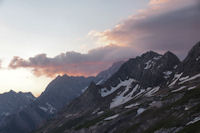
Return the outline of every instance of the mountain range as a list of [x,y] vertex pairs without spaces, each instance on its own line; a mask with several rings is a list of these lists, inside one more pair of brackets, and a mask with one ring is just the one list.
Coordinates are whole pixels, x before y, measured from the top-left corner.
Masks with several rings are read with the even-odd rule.
[[[0,116],[1,121],[0,124],[0,133],[26,133],[30,132],[39,127],[48,120],[54,117],[56,113],[58,113],[65,106],[69,103],[75,98],[81,95],[86,89],[92,81],[98,84],[98,83],[106,81],[111,75],[117,71],[122,63],[122,61],[114,63],[111,67],[106,70],[101,72],[95,77],[71,76],[65,75],[61,76],[57,76],[54,80],[49,83],[45,90],[39,97],[28,103],[26,99],[21,99],[24,97],[20,97],[23,93],[16,93],[12,91],[9,92],[9,96],[7,93],[2,94],[2,98],[4,98],[0,104],[2,105],[0,109],[0,113],[2,112],[2,117]],[[11,111],[12,109],[13,113],[7,111],[7,105]],[[29,93],[25,95],[33,95]],[[17,108],[12,108],[14,106]],[[6,103],[10,102],[11,104]],[[0,99],[1,101],[1,94]],[[2,111],[1,110],[2,107]]]
[[81,77],[59,76],[49,84],[44,92],[38,98],[15,114],[4,117],[4,121],[0,123],[0,133],[27,133],[31,132],[36,133],[190,133],[188,132],[196,133],[200,132],[200,45],[200,41],[190,50],[186,58],[181,62],[176,55],[169,51],[163,54],[159,54],[155,52],[150,51],[124,62],[119,62],[115,64],[107,70],[102,72],[95,77]]
[[21,92],[17,93],[12,90],[3,94],[0,94],[0,120],[9,115],[16,113],[16,111],[18,111],[22,109],[31,103],[36,99],[30,92],[26,93]]

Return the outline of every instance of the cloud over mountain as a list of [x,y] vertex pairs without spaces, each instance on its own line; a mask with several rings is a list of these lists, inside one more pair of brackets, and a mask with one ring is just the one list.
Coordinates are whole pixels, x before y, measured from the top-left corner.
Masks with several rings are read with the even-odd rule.
[[138,53],[134,53],[132,48],[126,47],[122,47],[113,45],[109,45],[109,46],[99,48],[91,50],[86,54],[82,54],[77,52],[70,52],[62,53],[52,58],[46,56],[48,55],[44,54],[40,54],[33,57],[31,57],[27,60],[23,59],[19,57],[13,57],[12,61],[10,62],[9,67],[14,69],[22,67],[25,68],[29,68],[33,70],[34,74],[38,76],[42,75],[51,76],[49,77],[54,76],[58,74],[62,74],[66,73],[70,75],[83,75],[87,76],[94,75],[108,67],[114,62],[121,60],[123,60],[136,55]]
[[143,10],[138,11],[136,14],[131,16],[117,25],[113,29],[108,29],[102,32],[92,31],[88,34],[91,36],[97,38],[97,43],[102,43],[102,47],[90,50],[88,53],[84,54],[76,52],[70,52],[62,53],[52,58],[49,57],[45,54],[41,54],[31,57],[27,60],[23,59],[19,57],[14,57],[10,63],[9,67],[15,69],[20,67],[32,69],[34,73],[38,76],[42,75],[53,76],[57,74],[62,74],[66,73],[70,75],[94,75],[108,67],[114,62],[132,57],[138,54],[148,50],[153,50],[162,53],[164,53],[166,49],[176,53],[179,57],[183,58],[190,47],[194,44],[200,40],[200,2],[197,0],[150,0],[148,8]]

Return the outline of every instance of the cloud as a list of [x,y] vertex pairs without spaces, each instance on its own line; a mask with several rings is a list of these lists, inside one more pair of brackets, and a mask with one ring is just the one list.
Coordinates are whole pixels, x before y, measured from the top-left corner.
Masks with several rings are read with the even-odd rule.
[[106,42],[112,42],[113,44],[127,46],[131,46],[140,52],[148,50],[154,50],[158,52],[163,52],[167,50],[174,52],[181,58],[185,56],[187,52],[196,42],[200,40],[200,2],[197,0],[150,0],[148,9],[141,10],[136,14],[123,21],[112,29],[108,29],[102,32],[93,31],[89,33],[92,36],[97,37],[97,41],[108,43]]
[[163,4],[169,2],[169,0],[150,0],[149,4],[152,5],[158,5]]
[[36,57],[31,57],[27,60],[23,59],[19,57],[14,57],[11,62],[10,61],[9,67],[13,69],[20,68],[30,68],[36,76],[47,75],[45,76],[51,77],[55,76],[59,74],[66,74],[78,76],[83,75],[88,76],[95,75],[99,72],[107,68],[114,62],[127,59],[136,55],[138,53],[134,53],[134,49],[127,47],[122,47],[113,45],[109,45],[109,46],[102,47],[91,50],[86,54],[82,54],[77,52],[69,52],[63,53],[52,58],[46,56],[48,55],[44,54],[40,54],[35,56]]
[[81,75],[89,76],[91,75],[95,75],[99,72],[107,68],[114,62],[130,58],[147,51],[148,50],[153,50],[162,53],[169,50],[173,52],[183,59],[183,58],[187,53],[190,48],[198,41],[200,40],[200,2],[197,0],[150,0],[148,9],[139,10],[137,14],[131,16],[117,25],[113,29],[108,29],[102,32],[92,31],[88,35],[92,37],[97,38],[97,43],[101,44],[102,47],[90,50],[87,54],[84,54],[76,52],[70,52],[62,53],[52,58],[49,57],[45,54],[41,54],[31,57],[27,60],[23,59],[19,57],[14,57],[10,63],[9,67],[14,69],[22,67],[31,69],[36,76],[44,75],[52,77],[58,74]]

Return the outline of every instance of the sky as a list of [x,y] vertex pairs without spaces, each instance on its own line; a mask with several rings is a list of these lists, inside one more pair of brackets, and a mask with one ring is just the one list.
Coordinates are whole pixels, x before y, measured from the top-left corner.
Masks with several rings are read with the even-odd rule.
[[58,75],[66,74],[76,76],[94,76],[99,72],[107,68],[114,62],[134,57],[148,50],[153,50],[162,54],[169,50],[177,54],[180,59],[184,58],[191,47],[198,41],[200,41],[200,2],[197,0],[109,0],[81,0],[77,1],[61,0],[0,0],[0,62],[1,66],[0,71],[0,93],[12,90],[25,92],[30,91],[37,97],[43,91],[50,81]]

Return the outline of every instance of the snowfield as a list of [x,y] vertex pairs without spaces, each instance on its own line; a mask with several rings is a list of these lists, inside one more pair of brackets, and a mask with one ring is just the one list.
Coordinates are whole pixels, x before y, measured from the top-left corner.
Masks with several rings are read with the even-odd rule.
[[131,84],[127,85],[129,86],[126,86],[125,90],[119,95],[117,96],[113,99],[111,105],[110,103],[110,108],[113,108],[123,104],[129,101],[133,98],[132,96],[135,91],[140,87],[138,84],[136,85],[135,86],[130,93],[125,96],[123,96],[127,93],[125,92],[128,92],[131,87]]
[[102,88],[100,93],[102,97],[105,97],[111,94],[121,87],[124,86],[130,86],[132,82],[137,81],[133,79],[127,79],[129,80],[121,81],[120,79],[120,83],[115,87],[111,87],[111,90],[109,90],[106,88]]

